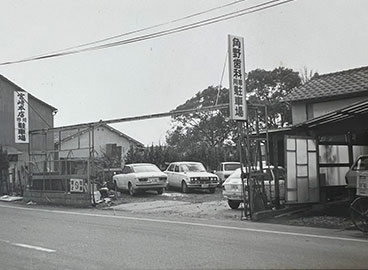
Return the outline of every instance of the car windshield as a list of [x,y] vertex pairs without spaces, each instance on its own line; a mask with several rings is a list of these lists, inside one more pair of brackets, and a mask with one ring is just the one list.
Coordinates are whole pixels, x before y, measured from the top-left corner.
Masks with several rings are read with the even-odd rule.
[[200,163],[185,163],[187,164],[183,164],[180,166],[182,171],[185,172],[205,172],[206,170],[204,166]]
[[[239,167],[238,169],[235,170],[234,173],[231,174],[229,178],[240,178],[241,171]],[[272,178],[269,169],[264,169],[264,172],[265,174],[263,179],[266,180],[271,180]],[[279,179],[285,179],[285,169],[283,168],[279,168],[278,171],[279,175]],[[246,171],[246,168],[243,168],[244,172]],[[256,171],[254,172],[258,172],[260,171]],[[275,170],[274,168],[273,170]]]
[[227,171],[233,171],[239,168],[240,168],[240,164],[239,164],[233,163],[235,164],[225,164],[224,166],[224,170]]
[[354,168],[356,170],[368,170],[368,157],[363,157],[359,158]]
[[159,168],[156,166],[152,164],[147,164],[143,165],[134,165],[133,168],[134,172],[138,173],[143,172],[160,172]]
[[[233,178],[240,178],[241,173],[241,169],[239,168],[237,169],[228,177],[232,179]],[[245,168],[242,169],[245,171]]]

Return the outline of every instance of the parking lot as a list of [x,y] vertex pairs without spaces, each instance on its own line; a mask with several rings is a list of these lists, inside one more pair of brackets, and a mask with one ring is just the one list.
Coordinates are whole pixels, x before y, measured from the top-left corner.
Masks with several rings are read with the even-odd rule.
[[[131,196],[126,192],[119,193],[117,198],[110,207],[99,206],[107,210],[119,211],[147,216],[154,216],[167,217],[172,216],[194,218],[224,220],[241,220],[242,214],[242,205],[237,209],[231,209],[222,195],[222,189],[217,188],[215,193],[211,194],[205,190],[195,190],[188,193],[182,193],[178,190],[166,190],[163,194],[159,195],[155,191],[150,191]],[[345,214],[338,215],[329,208],[310,207],[311,208],[293,213],[262,220],[262,222],[278,223],[287,225],[306,226],[339,229],[355,229],[350,220],[348,215],[348,211],[343,211]]]
[[165,190],[164,194],[158,195],[155,191],[150,192],[150,191],[132,196],[124,192],[118,194],[117,198],[109,209],[117,211],[122,211],[147,215],[173,216],[192,217],[210,219],[241,219],[241,208],[234,210],[230,209],[226,201],[222,195],[222,189],[217,188],[215,193],[211,194],[206,190],[195,190],[188,193],[182,193],[178,190]]

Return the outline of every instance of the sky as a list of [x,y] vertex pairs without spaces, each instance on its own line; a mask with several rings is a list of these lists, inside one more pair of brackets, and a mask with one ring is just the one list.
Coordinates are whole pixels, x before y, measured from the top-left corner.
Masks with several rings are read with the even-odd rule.
[[[245,66],[246,72],[259,68],[269,70],[280,66],[300,71],[305,68],[323,74],[360,67],[368,65],[368,0],[296,0],[285,4],[192,30],[115,47],[42,60],[9,65],[0,65],[0,73],[33,95],[58,109],[55,119],[55,127],[170,111],[209,86],[218,86],[222,80],[222,86],[228,87],[228,70],[226,65],[223,81],[222,75],[227,49],[227,34],[244,37],[246,61]],[[233,0],[43,0],[1,0],[0,21],[0,63],[18,60],[98,40],[163,23],[234,2]],[[171,123],[170,117],[111,125],[146,145],[163,144]],[[266,2],[266,0],[245,0],[233,5],[184,20],[121,38],[129,38],[192,23]]]

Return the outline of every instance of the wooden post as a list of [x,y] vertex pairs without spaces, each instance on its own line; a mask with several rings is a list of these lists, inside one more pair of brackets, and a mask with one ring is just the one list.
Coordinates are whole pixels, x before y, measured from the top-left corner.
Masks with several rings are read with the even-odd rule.
[[275,206],[276,208],[280,208],[280,199],[279,182],[279,177],[278,168],[279,164],[278,153],[278,137],[276,134],[273,138],[273,149],[274,165],[275,183]]
[[243,166],[242,149],[241,145],[242,141],[243,134],[242,129],[242,122],[239,121],[238,124],[238,146],[239,158],[241,174],[242,189],[242,193],[241,193],[244,206],[243,210],[241,214],[241,218],[243,218],[247,216],[246,201],[245,191],[244,174]]

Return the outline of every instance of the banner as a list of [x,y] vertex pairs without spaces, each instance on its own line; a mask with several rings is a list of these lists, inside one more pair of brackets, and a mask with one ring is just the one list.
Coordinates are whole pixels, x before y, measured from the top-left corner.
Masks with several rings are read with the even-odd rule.
[[234,120],[238,120],[245,121],[247,118],[247,107],[246,103],[245,82],[245,66],[244,43],[244,38],[231,35],[228,35],[228,42],[229,64],[229,72],[230,76],[229,81],[230,87],[229,91],[230,113],[230,119]]
[[14,94],[14,104],[15,112],[14,110],[15,122],[15,143],[29,143],[29,133],[28,100],[28,93],[23,91],[15,91]]

